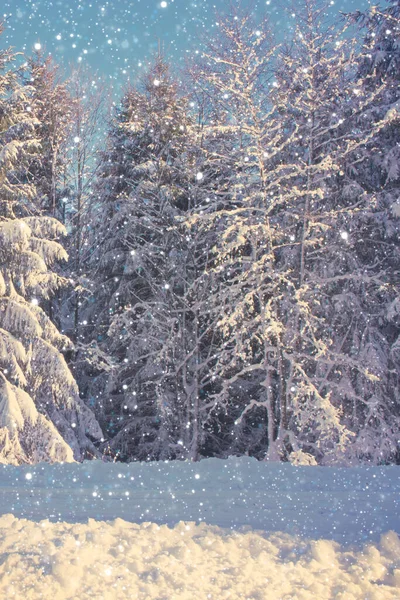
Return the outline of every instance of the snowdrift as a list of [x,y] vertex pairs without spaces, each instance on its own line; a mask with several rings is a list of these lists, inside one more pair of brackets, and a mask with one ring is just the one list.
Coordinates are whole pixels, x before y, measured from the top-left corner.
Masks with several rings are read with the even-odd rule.
[[261,463],[249,458],[232,458],[228,460],[210,459],[195,463],[172,462],[120,464],[93,462],[22,467],[0,466],[0,598],[70,600],[76,599],[201,600],[281,600],[335,599],[344,600],[397,600],[400,596],[400,469],[396,467],[323,468]]
[[134,524],[118,519],[108,523],[91,520],[86,524],[54,523],[47,521],[36,523],[8,516],[0,517],[0,597],[5,599],[98,600],[308,600],[397,600],[400,596],[400,540],[394,532],[385,534],[378,545],[366,545],[360,550],[344,550],[336,542],[324,540],[310,541],[279,533],[266,534],[258,531],[232,531],[213,526],[181,522],[172,529],[152,523]]

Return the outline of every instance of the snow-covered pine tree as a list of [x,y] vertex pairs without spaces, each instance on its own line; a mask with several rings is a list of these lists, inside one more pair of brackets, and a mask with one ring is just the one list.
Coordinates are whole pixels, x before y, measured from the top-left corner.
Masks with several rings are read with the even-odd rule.
[[[269,29],[252,23],[248,16],[235,16],[219,23],[220,38],[214,42],[197,71],[197,85],[231,115],[228,132],[236,135],[235,167],[231,176],[231,191],[224,202],[205,204],[196,220],[206,230],[217,226],[221,231],[215,250],[214,272],[219,281],[208,303],[208,309],[220,313],[219,327],[225,338],[215,371],[224,380],[217,400],[228,409],[235,400],[241,411],[237,421],[238,429],[253,408],[266,410],[265,424],[268,440],[267,459],[283,458],[291,452],[310,453],[321,463],[344,459],[357,453],[357,446],[350,443],[375,421],[375,443],[380,444],[381,454],[374,454],[373,460],[384,460],[392,455],[396,429],[380,378],[383,364],[374,364],[363,335],[385,279],[360,258],[355,236],[361,216],[370,210],[371,198],[355,180],[354,169],[359,159],[358,148],[367,146],[387,121],[376,122],[370,132],[364,132],[359,123],[376,96],[354,82],[355,44],[335,29],[324,24],[326,5],[307,0],[297,10],[295,35],[289,50],[281,51],[274,77],[270,77],[274,53],[268,48]],[[221,170],[226,158],[220,153]],[[210,196],[205,180],[204,195]]]
[[[388,428],[391,416],[386,397],[383,362],[378,358],[370,324],[379,302],[380,290],[388,282],[380,270],[373,270],[374,258],[364,252],[369,242],[363,224],[375,201],[357,176],[364,148],[372,149],[378,134],[391,121],[384,116],[368,128],[364,128],[363,123],[376,100],[376,92],[363,88],[360,81],[355,81],[356,65],[365,58],[359,52],[356,40],[346,36],[346,24],[343,31],[327,25],[325,20],[326,4],[313,0],[306,0],[296,14],[297,27],[291,49],[282,53],[277,77],[276,106],[282,115],[282,124],[286,131],[296,132],[297,142],[291,146],[288,158],[301,166],[293,182],[286,182],[287,191],[294,184],[299,198],[293,199],[284,219],[284,225],[296,244],[282,253],[284,261],[298,272],[298,281],[295,287],[298,300],[294,320],[288,319],[288,341],[300,358],[298,366],[291,364],[289,371],[293,392],[289,415],[304,447],[323,462],[360,459],[358,441],[373,422],[375,442],[381,451],[362,457],[377,461],[389,458],[394,446],[387,452],[388,446],[393,445],[393,431]],[[319,430],[315,431],[315,409],[319,399],[328,412],[325,416],[321,413],[323,426],[330,428],[335,420],[337,431],[342,427],[346,437],[342,446],[335,443],[335,437],[328,436],[324,445]],[[381,358],[385,353],[385,347],[379,347]],[[300,384],[297,374],[306,376]]]
[[36,193],[40,208],[43,214],[55,217],[65,223],[65,209],[66,205],[63,201],[67,180],[66,176],[67,162],[67,145],[70,135],[72,115],[74,108],[74,102],[68,91],[68,85],[62,78],[59,66],[55,64],[51,56],[45,57],[42,50],[37,50],[27,62],[27,72],[24,80],[29,89],[30,104],[28,108],[37,123],[34,135],[40,144],[40,151],[30,164],[30,177],[36,189]]
[[66,252],[56,240],[65,233],[63,226],[53,218],[41,217],[37,210],[35,187],[30,178],[30,167],[36,159],[40,146],[36,133],[39,123],[30,110],[32,90],[19,84],[16,70],[11,66],[16,56],[9,50],[0,50],[0,322],[0,461],[15,464],[45,461],[70,461],[81,458],[86,452],[95,453],[92,440],[101,437],[101,431],[93,415],[80,400],[76,384],[63,358],[62,351],[68,348],[69,340],[59,333],[40,306],[41,301],[47,298],[64,283],[63,279],[50,270],[54,262],[66,258]]
[[190,122],[185,100],[179,97],[176,84],[169,73],[169,68],[162,56],[157,56],[138,87],[129,89],[124,96],[108,133],[107,147],[100,164],[94,193],[98,199],[97,212],[92,239],[95,245],[91,259],[95,283],[86,318],[94,333],[93,343],[86,352],[89,361],[99,357],[103,371],[88,393],[99,397],[112,451],[126,460],[175,457],[190,454],[193,458],[198,452],[198,428],[194,427],[198,386],[196,354],[194,350],[197,320],[186,304],[187,294],[193,278],[194,243],[188,231],[180,226],[178,218],[188,210],[192,202],[190,186],[196,183],[196,175],[190,144]]
[[[383,110],[372,118],[382,90],[379,85],[371,88],[368,75],[362,76],[357,66],[368,60],[369,48],[359,48],[357,42],[332,31],[332,37],[324,33],[324,5],[312,1],[305,3],[307,11],[299,11],[298,21],[302,24],[292,51],[283,58],[277,98],[282,92],[283,103],[279,104],[281,111],[286,104],[289,120],[284,120],[286,128],[291,120],[298,133],[299,143],[292,154],[308,163],[307,175],[300,188],[307,192],[304,199],[300,238],[294,234],[300,242],[300,275],[303,279],[302,296],[318,320],[317,334],[326,346],[318,352],[313,377],[325,394],[329,394],[333,407],[339,410],[341,423],[354,435],[341,460],[368,460],[376,463],[395,459],[399,428],[398,413],[390,388],[390,349],[380,326],[383,305],[394,293],[394,280],[390,262],[377,259],[380,245],[373,243],[379,236],[378,220],[383,216],[377,195],[363,175],[370,156],[376,153],[381,139],[397,123],[396,111]],[[393,257],[394,246],[389,240],[389,254]],[[284,92],[293,89],[289,101]],[[332,459],[337,460],[333,447]],[[325,455],[324,462],[332,460]]]
[[399,0],[387,0],[387,6],[374,5],[367,12],[359,11],[345,15],[350,22],[356,24],[364,35],[364,42],[365,56],[360,65],[359,74],[363,76],[370,76],[371,85],[385,83],[385,93],[386,97],[392,93],[395,100],[399,93],[398,87],[400,60],[398,41],[399,36],[400,4]]
[[69,273],[74,282],[75,288],[74,292],[65,303],[66,323],[75,341],[83,340],[85,336],[80,330],[85,327],[80,316],[80,309],[82,301],[81,292],[87,285],[87,276],[85,263],[88,258],[88,241],[92,218],[91,212],[92,190],[92,184],[95,178],[97,164],[102,140],[100,134],[101,129],[107,121],[109,109],[108,103],[109,95],[103,82],[86,68],[81,66],[72,73],[68,83],[69,93],[73,100],[72,107],[70,135],[68,147],[68,167],[67,171],[68,193],[66,200],[68,214],[66,222],[69,233],[69,242],[68,249],[70,254]]
[[[384,458],[399,456],[399,448],[396,439],[399,425],[400,393],[399,375],[400,371],[400,302],[398,290],[399,278],[400,249],[399,245],[400,215],[399,187],[400,181],[400,157],[399,148],[400,118],[395,118],[374,140],[373,147],[368,146],[362,150],[362,159],[357,169],[357,177],[363,186],[368,189],[374,201],[369,211],[363,216],[362,227],[363,238],[368,241],[359,247],[370,270],[372,260],[376,264],[376,268],[385,279],[386,285],[382,287],[369,320],[367,338],[371,353],[376,355],[376,362],[381,364],[381,388],[386,397],[385,403],[386,411],[394,416],[389,423],[382,419],[382,408],[376,417],[374,413],[370,420],[370,427],[366,427],[357,440],[358,454],[370,456],[376,462],[382,458],[382,443],[386,445],[384,449]],[[374,104],[364,117],[362,124],[364,130],[368,130],[388,114],[398,113],[400,106],[400,79],[399,75],[400,57],[400,1],[391,0],[386,7],[375,6],[367,13],[358,12],[348,16],[351,22],[357,23],[364,38],[364,58],[359,64],[357,78],[365,90],[376,93]],[[386,433],[381,442],[375,443],[380,428]]]
[[[23,80],[30,102],[27,108],[36,122],[34,135],[40,145],[40,151],[33,155],[29,167],[28,180],[34,185],[36,192],[35,204],[42,215],[55,217],[65,224],[66,194],[68,181],[67,174],[68,159],[67,152],[67,144],[70,138],[71,120],[74,103],[67,90],[67,83],[63,80],[61,69],[50,56],[45,57],[44,53],[42,49],[36,51],[27,61]],[[50,318],[62,330],[61,300],[59,291],[55,297],[51,297],[43,307]],[[69,266],[59,264],[55,267],[58,273],[68,278]]]

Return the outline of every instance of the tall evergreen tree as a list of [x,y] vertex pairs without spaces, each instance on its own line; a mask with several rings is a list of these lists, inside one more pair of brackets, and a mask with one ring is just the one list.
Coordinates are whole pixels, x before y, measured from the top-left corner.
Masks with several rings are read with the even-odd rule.
[[81,67],[74,71],[68,82],[68,89],[73,101],[72,106],[70,136],[68,147],[68,163],[67,176],[68,188],[67,207],[68,211],[67,226],[70,234],[68,247],[70,252],[69,272],[74,282],[75,288],[74,292],[66,303],[67,325],[72,334],[75,341],[85,339],[82,330],[85,326],[81,318],[82,291],[87,287],[87,275],[85,265],[89,255],[88,250],[88,244],[92,218],[92,185],[95,178],[100,148],[102,143],[101,130],[107,120],[109,95],[103,83],[86,69]]
[[[376,362],[382,364],[381,375],[382,387],[385,391],[387,411],[394,416],[390,427],[382,418],[382,409],[371,419],[377,430],[385,431],[382,441],[388,440],[387,432],[397,432],[400,403],[399,357],[400,329],[400,309],[398,292],[400,252],[399,242],[400,212],[399,195],[400,173],[400,158],[398,142],[400,127],[399,111],[400,91],[399,65],[400,61],[399,43],[400,39],[400,3],[396,0],[391,0],[386,7],[375,6],[367,13],[358,12],[350,16],[350,21],[357,23],[363,35],[364,58],[359,64],[357,77],[363,88],[375,94],[374,102],[362,124],[364,130],[370,129],[377,122],[388,114],[393,116],[392,122],[374,138],[374,145],[362,149],[362,160],[357,170],[357,178],[369,192],[373,201],[371,209],[364,217],[361,231],[368,242],[362,253],[369,262],[374,261],[386,284],[382,287],[369,322],[368,339],[377,356]],[[386,443],[385,456],[399,457],[398,445]],[[358,441],[365,446],[371,442],[370,430]],[[372,444],[379,460],[381,444]]]
[[55,217],[64,222],[65,218],[65,202],[63,202],[66,185],[67,155],[67,143],[70,137],[72,113],[74,103],[67,89],[67,83],[62,80],[60,69],[49,55],[46,59],[41,50],[35,52],[33,56],[28,59],[26,81],[29,91],[30,100],[29,109],[36,121],[35,135],[40,143],[40,153],[32,161],[30,167],[30,177],[36,189],[36,193],[40,208],[43,214]]
[[109,131],[107,145],[99,169],[95,192],[98,199],[98,214],[94,230],[94,249],[91,261],[95,274],[94,294],[89,300],[87,319],[93,327],[95,338],[87,353],[99,357],[107,372],[99,378],[103,417],[107,427],[113,451],[126,458],[144,459],[179,456],[188,452],[187,430],[188,416],[193,414],[188,405],[193,383],[186,378],[184,384],[181,364],[187,365],[186,353],[195,361],[185,342],[190,338],[194,317],[188,315],[185,299],[192,275],[191,240],[188,232],[179,227],[177,218],[188,210],[192,202],[190,184],[196,182],[190,144],[190,124],[185,101],[179,98],[176,84],[171,77],[165,60],[158,55],[142,80],[140,89],[129,89],[124,96]]
[[42,300],[47,299],[64,283],[63,279],[51,270],[52,263],[66,258],[66,252],[56,240],[66,232],[62,225],[53,218],[41,216],[37,208],[37,193],[31,177],[31,167],[35,162],[40,151],[40,142],[36,136],[39,122],[30,109],[32,89],[19,85],[17,72],[11,65],[15,57],[10,50],[0,51],[0,305],[0,378],[1,382],[0,401],[0,462],[16,463],[46,461],[69,461],[95,451],[91,440],[101,436],[101,432],[93,415],[80,400],[76,384],[61,353],[69,347],[69,340],[60,334],[40,306]]

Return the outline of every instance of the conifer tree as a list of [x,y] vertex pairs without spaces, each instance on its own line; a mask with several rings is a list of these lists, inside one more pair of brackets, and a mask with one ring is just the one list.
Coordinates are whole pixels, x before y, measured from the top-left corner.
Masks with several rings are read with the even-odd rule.
[[187,231],[178,225],[177,217],[187,211],[191,203],[190,183],[196,182],[190,144],[190,125],[185,102],[179,98],[176,84],[171,77],[165,60],[159,55],[144,76],[139,89],[131,88],[125,94],[109,131],[107,145],[99,167],[95,193],[99,200],[94,235],[95,246],[91,260],[95,275],[94,295],[88,301],[87,320],[93,327],[95,338],[87,353],[99,358],[104,371],[95,382],[102,396],[103,416],[111,441],[112,450],[123,457],[144,459],[179,456],[188,452],[187,427],[189,409],[186,393],[192,387],[187,380],[182,384],[182,366],[191,350],[185,349],[193,322],[193,315],[188,315],[184,299],[192,277],[190,251],[191,241]]
[[99,134],[107,121],[109,93],[102,82],[85,68],[80,67],[73,72],[68,83],[68,88],[72,101],[70,136],[68,147],[67,173],[68,193],[66,197],[68,212],[68,227],[70,232],[68,249],[70,253],[69,272],[74,282],[75,290],[66,303],[67,312],[70,316],[67,321],[75,342],[85,339],[84,331],[85,326],[81,317],[82,292],[88,285],[85,264],[88,258],[88,242],[92,219],[92,185],[95,178],[102,138]]
[[40,151],[40,142],[36,136],[39,122],[30,109],[32,90],[27,86],[21,86],[18,81],[18,74],[12,64],[16,56],[9,50],[1,50],[0,55],[0,293],[0,377],[1,381],[0,404],[0,461],[8,463],[35,463],[41,461],[70,461],[81,458],[87,452],[95,453],[92,441],[101,436],[101,431],[93,415],[80,400],[77,387],[62,354],[69,346],[69,340],[60,334],[40,306],[41,302],[49,298],[65,281],[50,269],[55,261],[66,259],[66,253],[56,239],[65,234],[64,227],[54,218],[41,216],[37,206],[37,193],[31,177],[31,167],[35,162]]
[[66,179],[67,159],[67,142],[69,141],[74,103],[67,89],[67,83],[62,80],[60,69],[49,55],[45,58],[40,49],[28,61],[27,68],[26,83],[29,88],[30,103],[29,110],[37,121],[35,134],[40,144],[40,152],[30,165],[30,177],[36,189],[36,193],[40,208],[43,214],[55,217],[65,223],[65,207],[64,196],[67,183]]
[[[371,428],[366,428],[358,443],[361,450],[369,447],[376,462],[381,455],[381,445],[386,442],[384,456],[387,460],[398,456],[399,450],[395,441],[400,405],[399,322],[398,266],[400,259],[399,236],[400,220],[399,190],[400,176],[400,157],[398,145],[400,121],[398,115],[400,96],[399,66],[400,62],[399,44],[400,36],[400,3],[396,0],[391,0],[386,7],[373,6],[368,13],[357,12],[349,16],[351,22],[357,23],[363,36],[364,58],[358,66],[357,79],[365,89],[375,94],[374,103],[361,124],[364,130],[370,129],[387,114],[393,115],[392,122],[375,137],[373,147],[368,146],[362,150],[362,159],[357,170],[357,179],[370,193],[372,199],[371,210],[364,215],[361,232],[368,243],[361,247],[363,259],[370,264],[374,262],[385,283],[381,288],[368,324],[368,341],[375,354],[377,363],[381,364],[381,386],[384,391],[386,411],[393,417],[389,426],[382,418],[383,409],[371,418]],[[375,443],[372,431],[384,430],[380,443]]]

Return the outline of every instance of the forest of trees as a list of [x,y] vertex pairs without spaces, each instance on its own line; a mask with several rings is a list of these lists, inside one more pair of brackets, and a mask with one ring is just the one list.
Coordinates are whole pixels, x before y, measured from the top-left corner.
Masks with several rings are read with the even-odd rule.
[[321,465],[400,462],[400,0],[393,0],[366,13],[343,15],[335,25],[327,21],[325,4],[315,0],[299,0],[293,32],[278,44],[268,20],[254,22],[242,11],[219,20],[218,33],[204,41],[203,51],[178,75],[161,52],[152,57],[145,73],[126,84],[119,103],[82,68],[67,74],[40,50],[22,63],[14,49],[0,50],[0,463],[18,464],[99,458],[116,461],[190,459],[246,454],[264,460]]

